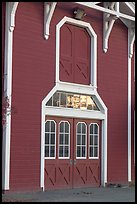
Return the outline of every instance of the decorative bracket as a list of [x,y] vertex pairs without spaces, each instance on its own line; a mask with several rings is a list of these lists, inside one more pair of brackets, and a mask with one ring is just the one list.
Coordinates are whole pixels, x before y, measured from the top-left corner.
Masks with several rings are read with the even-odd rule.
[[13,32],[15,25],[15,16],[17,8],[19,2],[8,2],[9,6],[8,9],[9,7],[9,15],[10,13],[9,18],[10,16],[9,23],[9,29],[12,33]]
[[135,27],[132,28],[131,26],[128,30],[128,44],[129,54],[129,58],[132,58],[133,52],[133,46],[135,39]]
[[[104,12],[103,15],[103,49],[105,53],[107,52],[108,48],[108,40],[112,29],[115,21],[118,17],[118,16],[110,14]],[[106,8],[110,8],[108,9],[119,11],[119,2],[104,2],[104,7]],[[115,9],[114,7],[115,5]]]
[[50,34],[49,33],[49,29],[51,20],[56,6],[57,2],[53,2],[51,3],[44,2],[44,36],[46,40],[48,39]]

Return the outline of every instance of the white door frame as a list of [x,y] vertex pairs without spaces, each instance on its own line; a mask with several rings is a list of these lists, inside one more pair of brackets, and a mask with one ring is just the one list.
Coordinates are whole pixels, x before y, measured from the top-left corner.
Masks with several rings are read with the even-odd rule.
[[[40,186],[43,190],[43,192],[45,188],[44,179],[45,157],[44,158],[45,141],[45,133],[44,135],[45,129],[45,116],[56,116],[76,118],[95,119],[97,119],[102,120],[102,124],[101,145],[101,186],[105,186],[107,182],[107,108],[97,92],[90,87],[85,85],[81,85],[77,86],[73,84],[69,84],[61,82],[56,85],[55,86],[43,100],[41,106],[41,159],[40,182]],[[100,110],[101,111],[86,111],[66,109],[58,107],[50,107],[46,106],[46,104],[56,91],[63,91],[75,93],[92,95]]]

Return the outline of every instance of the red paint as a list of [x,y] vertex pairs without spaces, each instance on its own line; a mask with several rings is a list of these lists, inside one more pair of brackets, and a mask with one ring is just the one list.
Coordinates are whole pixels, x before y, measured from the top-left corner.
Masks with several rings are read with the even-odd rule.
[[[101,125],[100,121],[96,120],[74,119],[70,118],[54,117],[55,116],[51,117],[47,116],[45,120],[54,120],[56,124],[56,155],[56,159],[45,159],[44,179],[45,187],[46,190],[51,189],[71,188],[82,187],[95,187],[100,186],[101,180],[100,175],[101,147],[101,137],[99,136],[99,159],[89,159],[89,125],[92,123],[98,123],[99,125],[99,130],[100,128],[99,135],[102,135],[101,134]],[[68,159],[60,159],[58,158],[59,146],[58,147],[59,141],[59,123],[62,121],[68,121],[70,125],[70,158]],[[78,122],[83,122],[85,123],[87,127],[87,131],[86,140],[87,140],[86,153],[87,154],[86,159],[77,159],[76,156],[76,126]]]
[[60,37],[60,64],[60,80],[63,81],[81,84],[85,84],[89,85],[90,83],[90,63],[91,53],[90,48],[91,44],[90,41],[90,37],[86,29],[65,23],[61,28]]
[[[24,190],[29,189],[31,190],[40,188],[40,175],[41,131],[41,102],[49,92],[55,86],[55,50],[56,40],[55,35],[56,29],[56,25],[64,16],[73,17],[72,9],[75,7],[75,4],[65,3],[58,3],[51,22],[49,39],[45,40],[43,36],[43,20],[44,6],[42,2],[20,2],[16,14],[15,30],[13,36],[13,52],[12,97],[12,104],[13,110],[11,120],[11,150],[10,173],[10,190]],[[116,21],[110,35],[108,52],[105,54],[102,49],[103,40],[102,19],[102,12],[87,8],[84,9],[88,15],[84,17],[84,21],[90,23],[97,35],[97,78],[98,92],[108,109],[108,182],[127,182],[127,161],[128,134],[127,129],[127,90],[128,68],[127,55],[128,39],[126,26],[119,20]],[[132,158],[132,172],[134,171],[133,160]],[[82,82],[80,77],[75,82]],[[134,94],[132,94],[133,100],[134,102]],[[134,89],[134,83],[132,92]]]

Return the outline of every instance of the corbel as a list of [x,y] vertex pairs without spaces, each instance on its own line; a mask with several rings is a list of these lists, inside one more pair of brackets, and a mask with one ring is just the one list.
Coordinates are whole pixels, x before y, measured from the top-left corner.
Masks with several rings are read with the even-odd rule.
[[[104,12],[103,15],[103,49],[105,53],[107,52],[108,48],[108,43],[109,37],[113,27],[115,20],[119,17],[116,15],[109,14]],[[120,2],[104,2],[104,7],[109,9],[119,11],[119,5],[118,3]]]
[[132,27],[128,28],[128,44],[129,54],[129,58],[132,58],[133,52],[133,47],[135,39],[135,27]]
[[8,2],[9,4],[9,8],[8,6],[9,10],[9,19],[10,17],[9,22],[9,29],[12,33],[13,32],[15,25],[15,16],[17,8],[19,2]]
[[49,3],[50,2],[44,2],[44,36],[46,40],[48,39],[50,34],[49,33],[49,29],[51,20],[56,6],[57,2],[53,2]]

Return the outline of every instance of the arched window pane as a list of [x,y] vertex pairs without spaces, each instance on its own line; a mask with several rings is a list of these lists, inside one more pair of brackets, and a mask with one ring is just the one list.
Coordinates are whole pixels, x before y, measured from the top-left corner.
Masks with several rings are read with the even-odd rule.
[[56,131],[56,125],[55,121],[49,120],[48,119],[45,123],[45,157],[48,158],[55,158],[55,147]]
[[59,125],[59,158],[69,158],[70,144],[70,124],[66,121],[61,121]]

